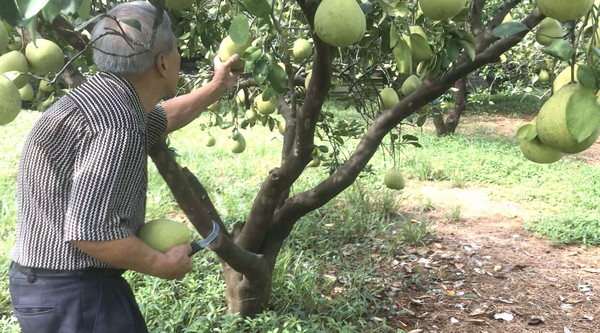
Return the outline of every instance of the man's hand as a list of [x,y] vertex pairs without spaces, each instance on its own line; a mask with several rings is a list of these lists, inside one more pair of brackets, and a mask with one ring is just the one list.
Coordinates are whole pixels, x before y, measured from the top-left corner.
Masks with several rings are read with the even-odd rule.
[[166,279],[175,279],[183,277],[184,275],[192,269],[192,260],[189,255],[191,252],[191,246],[187,244],[176,246],[168,250],[164,255],[165,262],[164,266],[164,270],[157,272],[157,276]]
[[234,63],[240,59],[240,55],[234,54],[226,62],[222,62],[217,55],[214,59],[214,72],[212,81],[224,87],[226,91],[230,89],[234,86],[236,81],[242,72],[243,71],[232,71],[231,67]]

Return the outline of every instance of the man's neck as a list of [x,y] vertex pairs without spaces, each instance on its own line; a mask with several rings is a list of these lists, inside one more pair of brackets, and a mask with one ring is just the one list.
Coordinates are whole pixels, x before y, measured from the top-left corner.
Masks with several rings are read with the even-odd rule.
[[165,92],[160,89],[160,85],[154,83],[159,78],[152,77],[152,74],[127,74],[122,76],[129,81],[135,90],[139,97],[143,107],[146,114],[150,114],[156,105],[164,96]]

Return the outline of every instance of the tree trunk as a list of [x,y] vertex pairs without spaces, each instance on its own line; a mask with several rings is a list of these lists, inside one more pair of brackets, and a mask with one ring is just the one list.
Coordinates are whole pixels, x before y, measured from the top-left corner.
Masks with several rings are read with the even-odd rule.
[[231,268],[232,267],[224,263],[223,270],[226,286],[226,300],[229,313],[238,313],[242,316],[247,316],[252,317],[263,312],[268,306],[271,293],[272,275],[273,271],[269,271],[264,275],[257,279],[251,279]]

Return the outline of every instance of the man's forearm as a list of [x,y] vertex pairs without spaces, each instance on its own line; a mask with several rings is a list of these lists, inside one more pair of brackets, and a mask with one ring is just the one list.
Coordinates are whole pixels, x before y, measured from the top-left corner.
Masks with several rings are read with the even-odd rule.
[[[127,238],[109,241],[72,241],[71,243],[84,252],[97,259],[114,267],[127,269],[150,275],[168,279],[177,278],[186,273],[189,269],[185,269],[186,263],[182,262],[186,258],[178,258],[190,252],[183,246],[179,249],[164,254],[151,248],[136,237],[132,236]],[[191,269],[191,260],[189,268]]]
[[176,97],[166,101],[162,104],[168,119],[167,134],[185,126],[195,119],[210,105],[217,100],[227,91],[227,87],[212,81],[205,85],[187,94]]

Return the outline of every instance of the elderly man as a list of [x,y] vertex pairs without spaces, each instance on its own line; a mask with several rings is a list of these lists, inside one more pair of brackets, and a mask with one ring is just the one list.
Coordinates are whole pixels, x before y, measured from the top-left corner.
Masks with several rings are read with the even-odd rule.
[[[18,174],[18,214],[16,244],[11,252],[10,289],[14,311],[24,332],[113,333],[147,332],[147,328],[128,283],[120,275],[127,269],[167,279],[180,278],[192,269],[189,244],[177,246],[164,253],[155,251],[137,238],[136,233],[144,223],[147,182],[147,150],[160,136],[184,126],[193,120],[208,106],[234,85],[239,73],[232,73],[229,66],[240,57],[236,55],[224,63],[216,62],[212,81],[197,90],[156,105],[160,100],[174,93],[178,82],[180,58],[168,16],[164,15],[150,51],[148,47],[155,16],[155,8],[147,2],[133,2],[119,5],[94,27],[94,61],[102,71],[61,99],[45,112],[32,129],[23,148]],[[141,23],[141,31],[119,20],[134,19]]]

